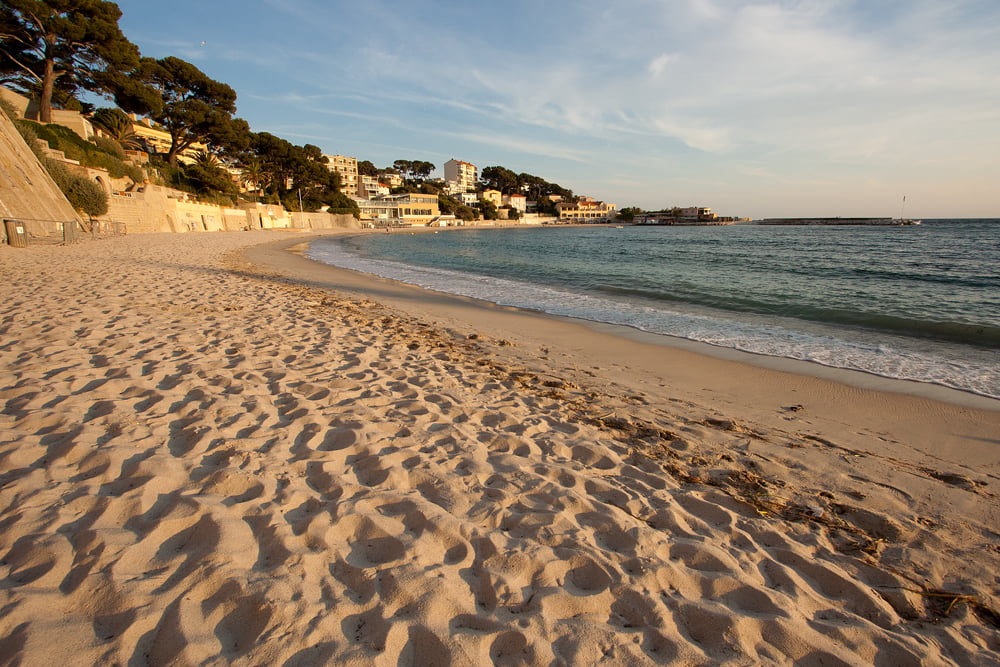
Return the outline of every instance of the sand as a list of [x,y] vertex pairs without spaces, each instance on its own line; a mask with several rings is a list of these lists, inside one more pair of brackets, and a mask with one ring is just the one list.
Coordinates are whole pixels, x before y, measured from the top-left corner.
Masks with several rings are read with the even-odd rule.
[[816,369],[759,366],[558,318],[498,308],[319,265],[289,250],[309,240],[296,231],[127,236],[70,247],[0,248],[0,661],[6,664],[484,665],[620,664],[983,665],[1000,663],[1000,402]]

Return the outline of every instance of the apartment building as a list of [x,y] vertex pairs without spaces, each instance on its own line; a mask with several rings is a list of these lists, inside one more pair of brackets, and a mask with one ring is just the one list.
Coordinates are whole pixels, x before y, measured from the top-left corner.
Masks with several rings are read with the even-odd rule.
[[380,172],[377,179],[382,183],[386,184],[390,189],[400,187],[404,184],[404,180],[402,176],[396,173]]
[[381,182],[378,178],[366,175],[360,175],[359,196],[369,200],[382,196],[386,196],[390,194],[390,190],[389,186]]
[[476,190],[478,179],[477,169],[475,165],[454,159],[452,159],[444,163],[444,177],[450,193],[472,192]]
[[324,155],[328,161],[327,166],[331,171],[335,171],[339,173],[341,178],[341,184],[340,191],[350,197],[354,197],[363,196],[359,187],[360,183],[358,170],[357,159],[353,157],[348,157],[340,155]]

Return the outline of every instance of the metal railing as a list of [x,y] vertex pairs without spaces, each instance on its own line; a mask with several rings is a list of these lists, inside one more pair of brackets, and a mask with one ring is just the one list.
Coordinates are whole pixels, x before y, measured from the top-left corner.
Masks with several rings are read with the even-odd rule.
[[23,218],[11,219],[5,218],[0,229],[0,244],[23,248],[33,245],[66,245],[78,242],[88,236],[93,239],[121,236],[128,232],[124,222],[91,220],[80,225],[77,220],[59,221],[61,220]]

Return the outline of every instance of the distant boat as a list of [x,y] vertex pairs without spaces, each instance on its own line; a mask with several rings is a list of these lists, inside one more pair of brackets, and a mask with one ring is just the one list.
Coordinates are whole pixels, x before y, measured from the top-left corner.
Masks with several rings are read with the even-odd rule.
[[904,214],[906,199],[905,194],[902,198],[901,208],[900,213],[900,217],[897,224],[902,225],[917,225],[921,224],[921,220],[909,220],[905,219]]

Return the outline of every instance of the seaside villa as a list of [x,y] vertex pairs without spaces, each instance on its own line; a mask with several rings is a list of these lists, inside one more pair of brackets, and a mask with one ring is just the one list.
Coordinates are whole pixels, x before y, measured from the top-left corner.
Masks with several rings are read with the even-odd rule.
[[615,205],[596,200],[592,197],[582,196],[574,203],[561,201],[555,205],[559,215],[559,221],[563,223],[586,222],[596,222],[600,220],[609,220],[615,213]]
[[361,221],[364,226],[372,227],[391,226],[424,226],[432,223],[441,218],[437,195],[413,193],[407,193],[366,199],[355,198],[361,212]]

